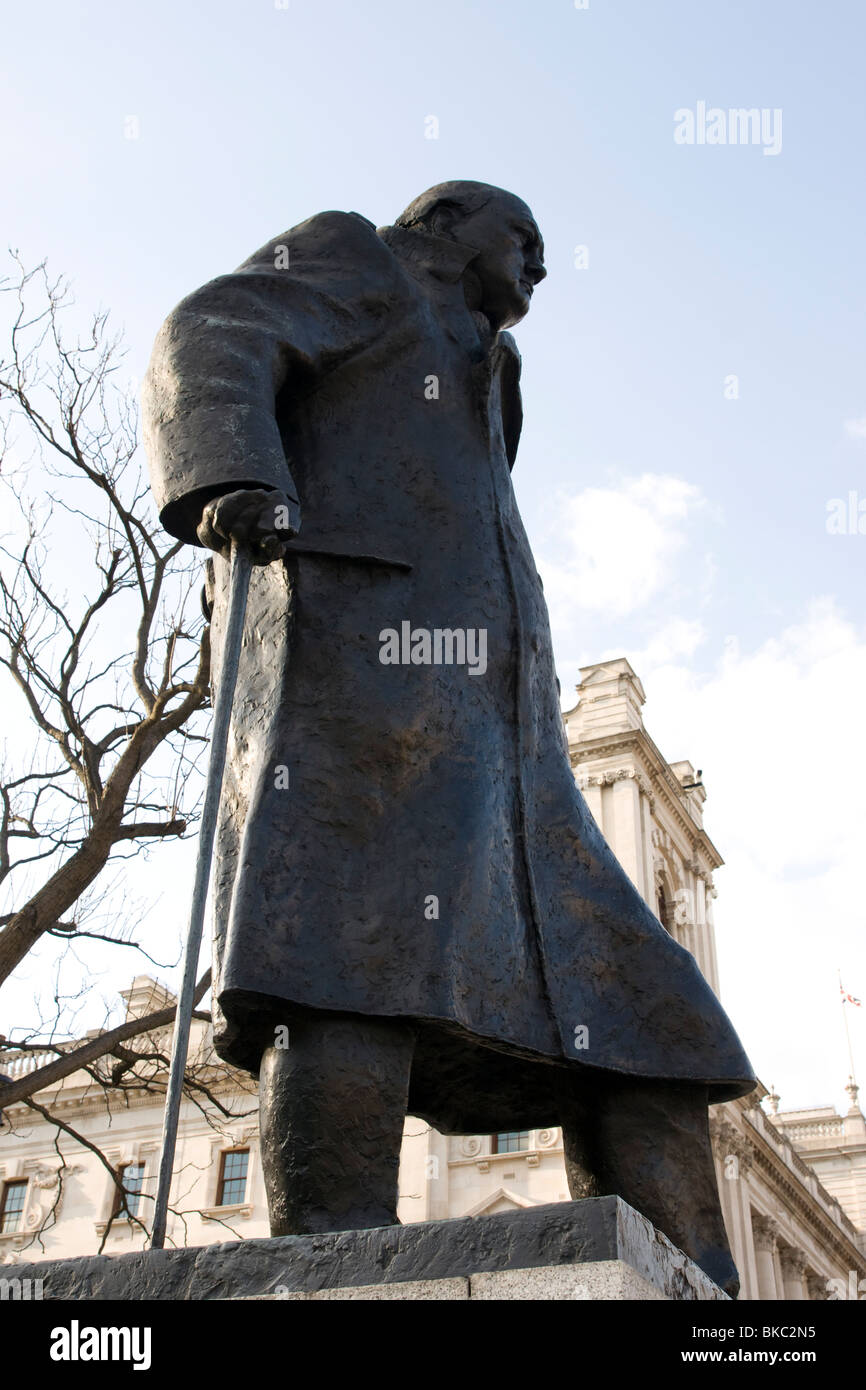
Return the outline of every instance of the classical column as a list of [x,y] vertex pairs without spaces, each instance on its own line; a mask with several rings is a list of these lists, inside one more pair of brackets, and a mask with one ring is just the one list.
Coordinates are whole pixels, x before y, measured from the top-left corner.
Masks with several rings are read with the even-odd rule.
[[[731,1189],[734,1184],[726,1178],[724,1157],[718,1152],[714,1143],[715,1171],[724,1225],[733,1258],[739,1273],[740,1267],[738,1256],[739,1234],[737,1227],[736,1195]],[[743,1283],[742,1274],[740,1274],[741,1292]]]
[[450,1168],[449,1163],[451,1149],[449,1137],[443,1135],[431,1127],[427,1139],[427,1152],[425,1158],[425,1219],[430,1220],[446,1219],[450,1214],[449,1207]]
[[789,1246],[783,1246],[778,1249],[786,1301],[802,1301],[808,1298],[805,1285],[805,1277],[807,1259],[803,1251]]
[[753,1162],[752,1148],[744,1134],[726,1116],[720,1106],[717,1112],[710,1115],[710,1133],[716,1162],[723,1216],[732,1254],[740,1277],[740,1299],[745,1301],[759,1297],[747,1178]]
[[602,797],[602,788],[598,780],[592,778],[578,765],[575,772],[577,782],[600,830],[604,833]]
[[696,956],[701,964],[702,972],[710,983],[706,964],[709,954],[707,942],[708,934],[706,911],[706,885],[705,876],[701,870],[696,866],[693,876],[694,890],[693,896],[694,906],[694,923],[695,937],[701,944],[700,956],[696,951]]
[[613,831],[611,845],[620,863],[640,893],[645,896],[647,890],[644,875],[643,837],[640,816],[640,791],[633,772],[629,769],[619,769],[614,776],[612,792]]
[[710,876],[706,884],[705,907],[705,932],[707,944],[707,968],[706,977],[717,996],[719,992],[719,980],[714,927],[714,919],[712,905],[712,901],[717,895]]
[[752,1227],[755,1245],[758,1281],[758,1297],[764,1300],[778,1300],[780,1296],[777,1284],[775,1258],[778,1233],[777,1223],[771,1218],[759,1213],[752,1213]]
[[693,954],[702,973],[705,974],[705,960],[704,945],[697,917],[694,868],[696,863],[691,860],[683,860],[680,869],[680,886],[674,893],[675,902],[674,921],[676,939]]
[[645,785],[639,784],[639,804],[642,839],[643,886],[642,891],[645,900],[653,913],[657,913],[657,894],[654,864],[655,855],[652,839],[654,800]]

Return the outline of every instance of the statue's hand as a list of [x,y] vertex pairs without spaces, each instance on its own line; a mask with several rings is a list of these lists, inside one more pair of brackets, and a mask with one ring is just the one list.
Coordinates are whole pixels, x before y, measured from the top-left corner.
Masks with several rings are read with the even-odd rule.
[[281,555],[285,543],[297,534],[286,519],[293,514],[293,506],[282,491],[255,488],[234,491],[207,502],[196,534],[202,544],[226,556],[233,540],[247,550],[255,564],[266,565]]

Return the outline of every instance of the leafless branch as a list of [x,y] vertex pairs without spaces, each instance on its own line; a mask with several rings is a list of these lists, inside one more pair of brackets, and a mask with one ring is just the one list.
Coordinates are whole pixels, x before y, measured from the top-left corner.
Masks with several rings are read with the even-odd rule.
[[[43,936],[68,931],[66,919],[124,844],[135,851],[149,841],[183,836],[196,807],[178,813],[177,798],[201,736],[188,727],[209,702],[209,630],[184,618],[194,572],[181,558],[181,544],[164,536],[153,513],[139,462],[135,403],[115,380],[122,357],[118,342],[107,333],[107,315],[96,314],[84,336],[71,337],[65,327],[69,290],[41,265],[28,272],[15,257],[17,274],[0,285],[12,308],[8,347],[0,363],[0,407],[3,447],[0,481],[17,507],[17,523],[0,546],[0,665],[18,692],[36,738],[31,766],[0,776],[0,880],[9,895],[9,910],[0,915],[0,982],[9,975]],[[103,652],[119,633],[133,637],[131,652],[116,658]],[[62,555],[76,526],[75,564],[63,566]],[[46,869],[41,883],[33,878],[40,864]],[[70,571],[78,590],[67,591]]]

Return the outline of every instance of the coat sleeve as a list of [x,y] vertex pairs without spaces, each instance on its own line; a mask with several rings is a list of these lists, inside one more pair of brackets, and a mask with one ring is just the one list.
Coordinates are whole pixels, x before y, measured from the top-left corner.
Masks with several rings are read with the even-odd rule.
[[212,281],[182,301],[165,322],[158,335],[142,390],[143,434],[154,493],[163,527],[178,538],[197,545],[195,530],[206,500],[239,487],[282,489],[301,508],[277,418],[277,399],[281,394],[300,398],[314,389],[323,375],[365,349],[381,330],[382,320],[400,300],[398,275],[392,255],[369,222],[355,213],[329,212],[312,218],[264,246],[235,272]]

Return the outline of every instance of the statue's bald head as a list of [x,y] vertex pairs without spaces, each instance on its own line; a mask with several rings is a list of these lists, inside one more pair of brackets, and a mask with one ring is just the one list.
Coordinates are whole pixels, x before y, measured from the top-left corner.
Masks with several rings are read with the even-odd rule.
[[503,189],[477,181],[462,180],[440,183],[419,196],[397,217],[397,225],[411,231],[424,232],[459,242],[475,252],[466,273],[472,283],[476,304],[488,317],[494,329],[509,327],[518,322],[528,311],[533,288],[546,274],[543,264],[543,242],[531,211],[523,200]]
[[507,200],[521,205],[528,214],[529,209],[514,195],[501,188],[481,182],[466,180],[452,180],[435,185],[414,199],[396,220],[397,225],[407,228],[423,229],[438,235],[447,234],[449,229],[457,219],[475,214],[494,200]]

